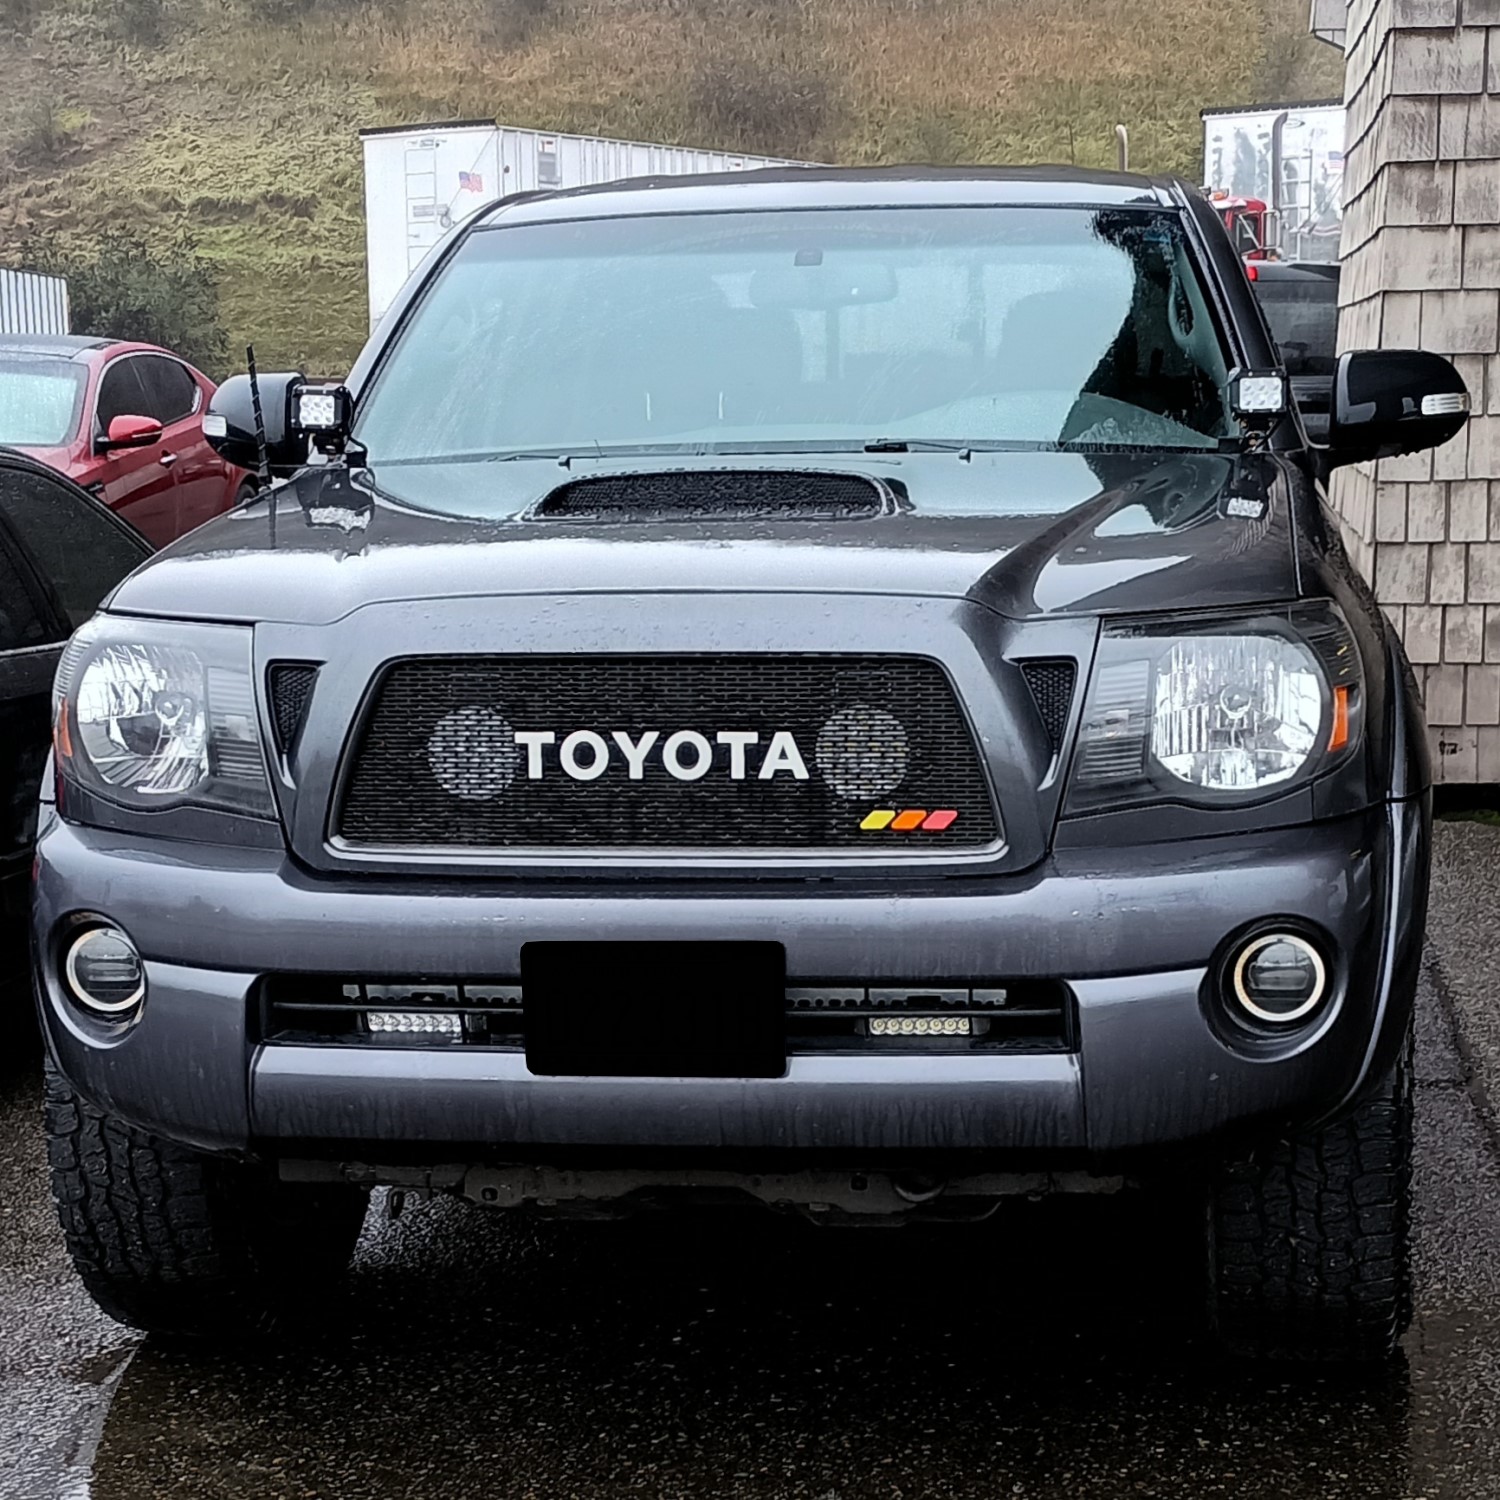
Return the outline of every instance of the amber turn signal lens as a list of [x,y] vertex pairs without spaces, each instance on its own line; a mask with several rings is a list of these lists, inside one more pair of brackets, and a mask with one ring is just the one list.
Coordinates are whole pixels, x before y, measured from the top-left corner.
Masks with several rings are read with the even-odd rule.
[[1333,722],[1328,747],[1330,751],[1340,750],[1347,745],[1349,737],[1349,689],[1346,685],[1334,688],[1334,705]]

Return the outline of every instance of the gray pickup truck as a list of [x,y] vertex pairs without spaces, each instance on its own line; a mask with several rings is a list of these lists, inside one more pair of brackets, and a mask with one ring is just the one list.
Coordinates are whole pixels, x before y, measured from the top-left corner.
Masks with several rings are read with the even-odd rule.
[[37,846],[33,938],[49,1061],[47,1124],[55,1192],[74,1261],[100,1306],[132,1325],[175,1335],[266,1328],[312,1302],[351,1256],[371,1188],[453,1194],[520,1213],[600,1215],[734,1198],[832,1225],[987,1219],[1012,1196],[1157,1187],[1199,1203],[1208,1316],[1224,1346],[1247,1354],[1382,1358],[1409,1318],[1410,1034],[1427,887],[1431,792],[1424,726],[1401,647],[1345,553],[1317,485],[1332,466],[1435,446],[1461,430],[1469,397],[1450,363],[1418,352],[1350,353],[1338,362],[1327,448],[1312,450],[1245,270],[1203,197],[1181,182],[1068,170],[758,172],[508,198],[477,214],[415,276],[342,386],[280,374],[227,381],[204,423],[225,456],[291,476],[137,570],[72,641],[57,676],[54,767]]

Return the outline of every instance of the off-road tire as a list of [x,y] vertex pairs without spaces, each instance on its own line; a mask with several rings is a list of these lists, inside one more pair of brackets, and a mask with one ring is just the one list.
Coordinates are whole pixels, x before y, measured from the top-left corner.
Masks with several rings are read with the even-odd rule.
[[1210,1325],[1223,1349],[1238,1356],[1274,1360],[1366,1362],[1388,1358],[1412,1318],[1411,1181],[1414,1115],[1412,1045],[1409,1034],[1401,1057],[1384,1082],[1349,1115],[1324,1128],[1296,1135],[1224,1164],[1210,1190],[1208,1210],[1208,1305]]
[[305,1308],[346,1269],[363,1222],[368,1194],[354,1187],[287,1185],[265,1168],[226,1160],[168,1143],[82,1101],[49,1061],[46,1068],[45,1113],[52,1190],[69,1254],[90,1295],[107,1314],[130,1327],[173,1339],[241,1337],[271,1331],[298,1308]]

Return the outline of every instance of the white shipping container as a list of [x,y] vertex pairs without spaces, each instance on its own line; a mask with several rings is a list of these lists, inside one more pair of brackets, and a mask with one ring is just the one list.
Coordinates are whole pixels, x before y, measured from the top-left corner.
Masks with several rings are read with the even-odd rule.
[[571,188],[642,176],[731,171],[806,164],[755,156],[512,128],[484,120],[438,125],[401,126],[361,131],[364,164],[368,280],[371,326],[378,322],[409,276],[450,230],[496,198],[524,191]]
[[1293,260],[1337,261],[1343,217],[1343,180],[1346,139],[1346,109],[1340,102],[1269,106],[1246,110],[1211,110],[1202,112],[1205,136],[1203,185],[1241,197],[1261,199],[1279,213],[1277,232],[1283,253]]
[[65,335],[70,332],[70,315],[67,284],[64,278],[0,268],[0,334]]

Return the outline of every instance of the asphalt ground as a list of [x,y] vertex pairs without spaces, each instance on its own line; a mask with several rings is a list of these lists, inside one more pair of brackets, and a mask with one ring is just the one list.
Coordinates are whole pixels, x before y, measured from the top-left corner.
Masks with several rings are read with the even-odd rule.
[[35,1057],[13,1058],[0,1082],[0,1496],[7,1500],[162,1500],[166,1497],[398,1497],[737,1496],[876,1497],[1465,1497],[1500,1495],[1500,1120],[1500,827],[1442,825],[1419,1040],[1418,1315],[1398,1361],[1375,1373],[1264,1371],[1220,1364],[1199,1338],[1191,1227],[1139,1198],[1019,1204],[982,1229],[835,1232],[765,1217],[529,1227],[452,1201],[411,1207],[393,1223],[375,1202],[348,1287],[295,1341],[272,1349],[175,1352],[129,1336],[93,1309],[67,1268],[47,1201]]

